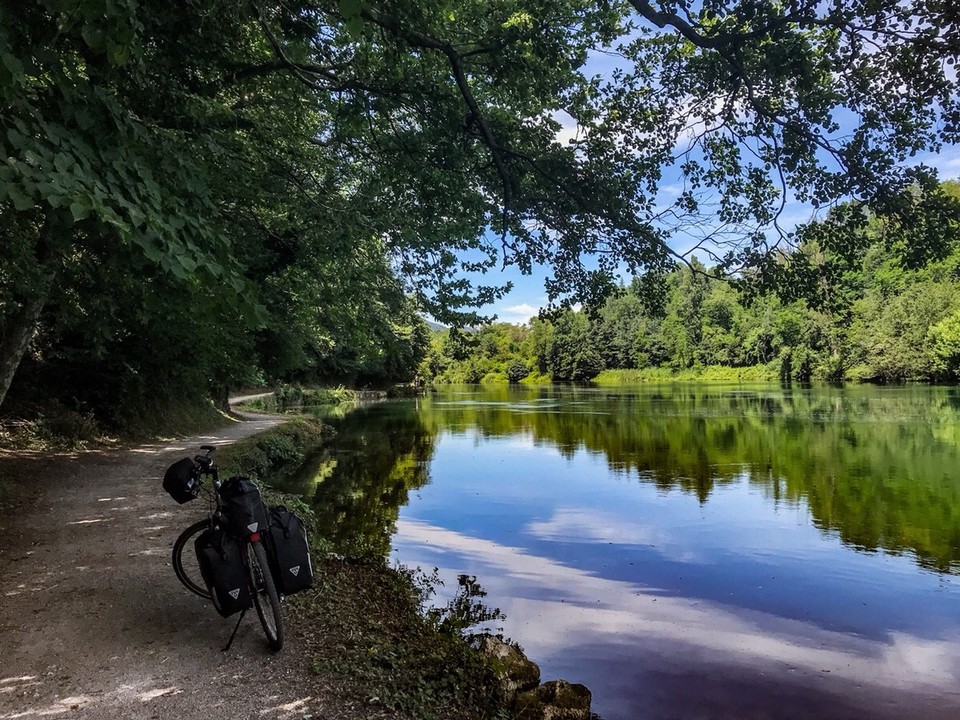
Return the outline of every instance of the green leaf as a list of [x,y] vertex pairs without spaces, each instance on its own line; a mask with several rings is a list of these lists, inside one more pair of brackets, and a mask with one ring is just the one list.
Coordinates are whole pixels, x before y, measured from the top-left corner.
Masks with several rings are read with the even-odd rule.
[[19,59],[9,53],[5,52],[0,54],[0,59],[5,67],[10,71],[15,81],[19,78],[22,78],[24,74],[24,69],[22,64]]
[[63,153],[57,153],[54,158],[54,165],[60,172],[67,172],[72,166],[72,159],[67,155]]
[[97,25],[88,24],[84,25],[81,34],[84,40],[90,48],[96,51],[100,51],[104,50],[105,36],[103,29]]
[[344,24],[348,32],[352,35],[356,36],[362,33],[364,24],[362,18],[358,15],[353,15],[344,18]]
[[19,188],[15,186],[10,186],[8,189],[8,194],[14,205],[14,208],[18,211],[25,211],[34,207],[34,201],[31,196],[26,194]]
[[152,262],[159,262],[162,256],[162,252],[160,248],[151,242],[148,241],[142,244],[144,255]]
[[111,64],[118,67],[126,64],[129,59],[131,49],[129,44],[119,44],[108,40],[108,58]]
[[91,210],[90,205],[78,201],[71,203],[69,208],[75,222],[79,222],[89,217]]
[[26,138],[23,133],[22,133],[12,128],[7,131],[7,137],[13,150],[18,150],[24,146]]
[[364,6],[363,0],[340,0],[339,5],[341,16],[346,20],[353,18],[358,17],[362,11]]

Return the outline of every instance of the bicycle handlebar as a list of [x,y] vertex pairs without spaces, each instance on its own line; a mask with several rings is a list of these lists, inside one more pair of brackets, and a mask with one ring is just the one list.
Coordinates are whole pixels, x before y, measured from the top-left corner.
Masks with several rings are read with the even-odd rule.
[[203,472],[208,472],[213,465],[213,460],[212,456],[216,449],[216,446],[204,445],[200,449],[206,451],[206,455],[196,455],[193,460],[198,464]]

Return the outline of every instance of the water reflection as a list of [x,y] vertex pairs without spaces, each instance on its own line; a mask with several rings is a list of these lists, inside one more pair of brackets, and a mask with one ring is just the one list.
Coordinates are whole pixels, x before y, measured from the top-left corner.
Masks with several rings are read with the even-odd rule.
[[355,555],[370,554],[386,556],[390,548],[390,540],[400,508],[407,503],[409,492],[426,484],[430,459],[434,451],[435,435],[426,429],[413,403],[393,404],[389,413],[361,409],[336,421],[338,436],[335,445],[312,459],[298,477],[291,479],[283,489],[300,493],[311,501],[326,536],[342,552]]
[[[372,519],[386,502],[406,502],[406,491],[424,484],[435,437],[442,433],[471,432],[481,439],[530,438],[535,446],[552,446],[569,460],[580,449],[603,456],[612,472],[624,473],[666,491],[681,490],[706,503],[715,488],[734,481],[744,474],[774,502],[804,502],[818,527],[858,549],[913,553],[922,566],[953,573],[960,563],[960,414],[955,388],[848,389],[767,387],[750,390],[726,390],[680,385],[635,392],[499,388],[442,393],[420,401],[362,408],[339,421],[338,467],[327,482],[317,483],[317,506],[337,527],[366,523],[377,537],[372,544],[386,550],[390,518]],[[364,530],[343,530],[358,539]],[[321,462],[316,472],[329,471]]]
[[955,717],[960,712],[958,623],[960,550],[960,408],[954,388],[763,388],[723,390],[678,385],[617,392],[584,389],[454,390],[422,399],[363,408],[338,420],[338,442],[298,481],[345,552],[395,553],[404,562],[439,567],[451,578],[462,572],[476,575],[507,616],[506,628],[544,668],[546,676],[585,682],[594,691],[596,708],[605,718],[768,718]]
[[[748,716],[759,717],[902,717],[909,702],[909,717],[955,717],[960,705],[956,684],[960,674],[960,647],[954,638],[933,640],[898,631],[878,640],[821,628],[815,623],[783,618],[775,614],[745,611],[734,605],[673,596],[660,587],[612,580],[511,547],[415,521],[401,521],[397,532],[402,544],[430,549],[431,560],[453,562],[489,579],[487,588],[493,596],[510,598],[501,607],[521,634],[527,653],[555,669],[589,674],[591,690],[605,708],[605,717],[740,717]],[[806,707],[783,707],[787,693],[802,701]],[[665,694],[661,683],[673,678],[673,689]],[[746,694],[731,693],[733,680]],[[676,681],[685,678],[691,685],[677,688]]]

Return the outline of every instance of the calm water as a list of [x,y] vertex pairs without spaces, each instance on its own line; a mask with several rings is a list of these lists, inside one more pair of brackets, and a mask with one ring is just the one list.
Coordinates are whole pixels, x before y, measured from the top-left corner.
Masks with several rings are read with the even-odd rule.
[[440,568],[445,579],[469,572],[488,590],[487,602],[505,611],[504,630],[542,667],[543,677],[586,683],[593,693],[595,709],[605,720],[723,718],[960,718],[960,392],[955,388],[797,388],[676,385],[621,389],[462,389],[361,409],[340,418],[338,443],[299,482],[346,551],[390,554],[404,564]]

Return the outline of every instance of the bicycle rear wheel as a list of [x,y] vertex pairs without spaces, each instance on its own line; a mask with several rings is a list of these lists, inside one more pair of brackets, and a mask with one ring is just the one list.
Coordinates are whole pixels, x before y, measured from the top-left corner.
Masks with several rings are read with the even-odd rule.
[[205,599],[210,599],[211,595],[204,582],[194,548],[194,541],[201,532],[210,526],[210,519],[204,519],[193,524],[182,532],[174,544],[172,554],[172,564],[176,576],[187,589]]
[[279,596],[269,567],[263,542],[252,542],[247,545],[248,568],[250,580],[250,586],[258,616],[267,638],[269,646],[274,652],[283,648],[284,636]]

